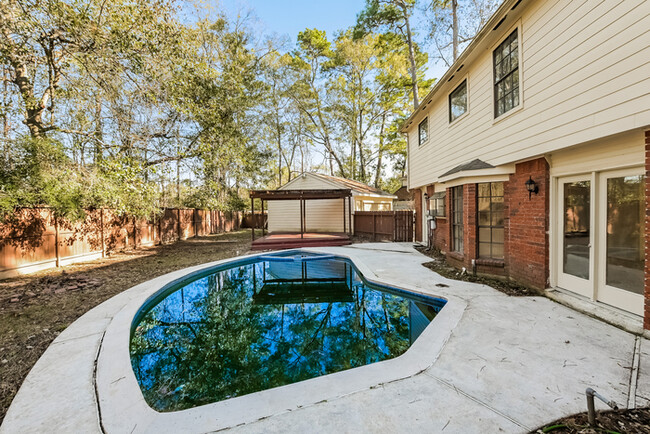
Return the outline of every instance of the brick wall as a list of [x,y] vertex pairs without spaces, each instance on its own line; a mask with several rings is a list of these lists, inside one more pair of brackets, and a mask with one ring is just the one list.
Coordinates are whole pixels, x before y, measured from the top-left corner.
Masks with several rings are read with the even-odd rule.
[[645,329],[650,330],[650,130],[645,132],[645,305],[643,325]]
[[424,242],[422,234],[422,224],[423,226],[422,219],[423,219],[422,212],[422,192],[418,188],[413,190],[414,197],[415,219],[415,240],[417,241]]
[[[550,185],[549,166],[544,157],[515,165],[515,174],[510,175],[509,182],[505,184],[506,222],[505,234],[506,239],[504,256],[510,278],[538,289],[542,289],[548,286],[549,268],[549,241],[548,237],[549,223],[549,189]],[[539,194],[533,194],[530,199],[525,183],[531,177],[539,187]]]

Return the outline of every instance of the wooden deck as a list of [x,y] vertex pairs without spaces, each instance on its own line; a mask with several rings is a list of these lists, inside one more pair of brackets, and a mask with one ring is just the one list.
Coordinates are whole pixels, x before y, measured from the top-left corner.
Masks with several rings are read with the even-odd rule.
[[305,247],[340,246],[351,244],[350,238],[347,234],[341,233],[321,233],[307,232],[303,234],[297,233],[273,233],[257,239],[252,242],[252,250],[278,250]]

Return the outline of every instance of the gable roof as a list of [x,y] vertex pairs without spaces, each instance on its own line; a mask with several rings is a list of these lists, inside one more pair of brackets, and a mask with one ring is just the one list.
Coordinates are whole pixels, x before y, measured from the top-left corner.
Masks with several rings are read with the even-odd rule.
[[440,175],[440,179],[450,175],[461,172],[465,171],[485,169],[494,168],[494,166],[479,159],[475,159],[467,163],[461,164]]
[[376,188],[370,186],[359,181],[351,180],[344,178],[338,177],[317,173],[311,173],[318,177],[334,182],[341,185],[345,188],[348,188],[360,193],[364,194],[378,195],[382,196],[393,197],[393,195]]
[[351,189],[354,195],[379,196],[389,198],[395,198],[395,196],[391,194],[370,186],[361,182],[344,178],[332,176],[314,172],[305,172],[278,188],[284,190],[288,188],[302,176],[308,176],[316,178],[334,187],[341,189]]

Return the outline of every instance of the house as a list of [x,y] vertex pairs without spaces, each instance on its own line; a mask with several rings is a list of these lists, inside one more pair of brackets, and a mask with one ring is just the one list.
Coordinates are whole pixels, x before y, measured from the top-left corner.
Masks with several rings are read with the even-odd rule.
[[[351,190],[352,212],[349,212],[350,204],[344,205],[347,201],[338,199],[307,200],[305,204],[305,232],[326,232],[341,233],[345,232],[344,227],[350,228],[350,215],[357,211],[392,211],[392,203],[395,196],[357,181],[311,172],[305,172],[282,186],[277,190],[321,190],[344,189]],[[268,229],[270,233],[277,232],[301,232],[300,204],[295,201],[283,201],[277,200],[268,202]]]
[[445,254],[449,263],[481,273],[503,276],[540,289],[547,288],[598,308],[609,309],[605,304],[644,318],[644,327],[650,330],[650,264],[647,257],[650,224],[650,2],[642,0],[589,2],[585,1],[505,0],[474,40],[437,83],[401,127],[408,139],[408,187],[416,192],[417,240],[430,241]]
[[396,198],[393,202],[393,210],[414,210],[414,192],[409,190],[407,184],[407,180],[405,176],[402,180],[402,185],[399,189],[394,192]]

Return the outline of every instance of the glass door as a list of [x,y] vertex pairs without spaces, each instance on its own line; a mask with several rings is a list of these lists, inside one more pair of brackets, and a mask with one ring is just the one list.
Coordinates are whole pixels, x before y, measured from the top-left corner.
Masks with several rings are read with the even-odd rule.
[[599,220],[598,241],[599,248],[598,261],[598,283],[597,300],[623,309],[639,315],[643,315],[644,267],[644,249],[645,181],[642,167],[638,169],[608,172],[600,174],[599,209]]
[[558,286],[588,297],[593,298],[594,269],[593,264],[593,237],[592,186],[591,177],[587,176],[558,179],[558,213],[559,231],[557,231],[559,251],[557,256]]

